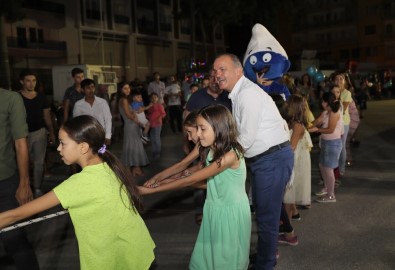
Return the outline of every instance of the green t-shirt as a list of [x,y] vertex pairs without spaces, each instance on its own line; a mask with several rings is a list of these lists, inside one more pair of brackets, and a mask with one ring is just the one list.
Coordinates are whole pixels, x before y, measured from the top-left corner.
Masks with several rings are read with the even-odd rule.
[[72,176],[53,190],[64,208],[68,209],[74,226],[79,248],[81,269],[89,270],[94,269],[133,269],[137,270],[149,268],[154,258],[153,250],[155,245],[141,216],[130,208],[129,200],[127,194],[124,190],[120,191],[120,183],[113,172],[106,163],[102,163],[85,167],[81,172]]
[[28,134],[28,128],[26,122],[26,114],[24,104],[22,98],[18,93],[3,89],[0,88],[0,180],[3,180],[12,176],[16,171],[17,166],[16,163],[14,147],[14,140],[20,139],[26,137]]

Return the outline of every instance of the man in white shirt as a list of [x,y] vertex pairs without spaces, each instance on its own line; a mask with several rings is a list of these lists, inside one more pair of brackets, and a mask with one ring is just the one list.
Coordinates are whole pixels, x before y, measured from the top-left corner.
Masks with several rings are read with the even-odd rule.
[[73,117],[76,117],[80,115],[89,115],[95,117],[103,127],[105,131],[105,144],[110,146],[111,142],[111,137],[112,121],[112,117],[109,106],[106,100],[102,98],[95,96],[95,82],[91,79],[84,79],[81,83],[81,87],[85,95],[85,97],[75,103],[73,111]]
[[182,94],[181,89],[179,85],[174,76],[170,76],[169,79],[169,84],[165,89],[165,95],[167,98],[167,102],[169,114],[169,118],[170,126],[173,132],[176,133],[177,131],[183,133],[182,112],[181,98]]
[[285,122],[281,116],[271,97],[258,86],[243,75],[243,67],[237,56],[230,54],[224,54],[217,57],[214,63],[214,70],[219,87],[230,92],[229,97],[232,102],[232,109],[239,132],[239,141],[245,151],[245,157],[251,169],[252,178],[251,182],[259,233],[257,255],[255,269],[273,269],[276,263],[276,256],[281,206],[285,187],[290,178],[293,167],[294,157],[289,141],[289,132]]
[[164,81],[163,83],[160,79],[160,75],[158,72],[154,72],[153,75],[154,80],[153,81],[149,83],[147,91],[149,96],[150,95],[153,93],[155,93],[157,94],[159,98],[159,102],[162,104],[164,104],[164,100],[165,86]]

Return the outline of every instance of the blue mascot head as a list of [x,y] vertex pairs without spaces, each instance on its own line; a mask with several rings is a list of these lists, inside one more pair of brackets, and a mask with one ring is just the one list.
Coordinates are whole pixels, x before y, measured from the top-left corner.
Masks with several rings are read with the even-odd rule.
[[[260,24],[255,24],[252,30],[252,36],[247,48],[247,50],[243,61],[244,69],[244,73],[247,78],[256,83],[266,92],[269,94],[281,94],[286,100],[290,95],[289,89],[286,86],[279,83],[278,80],[287,72],[290,67],[290,62],[284,49],[265,27]],[[265,86],[257,83],[257,77],[263,78],[267,80],[273,81],[270,86]]]

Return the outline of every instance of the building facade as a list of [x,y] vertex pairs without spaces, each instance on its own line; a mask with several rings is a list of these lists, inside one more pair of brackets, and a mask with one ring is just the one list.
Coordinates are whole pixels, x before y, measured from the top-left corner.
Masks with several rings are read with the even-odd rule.
[[395,67],[395,2],[391,0],[302,0],[293,2],[293,8],[285,14],[291,19],[282,25],[282,31],[279,31],[278,36],[290,57],[293,69],[297,70],[301,68],[301,57],[305,50],[317,52],[315,58],[319,60],[320,69],[344,69],[351,63],[351,68],[358,70],[370,69],[383,70]]
[[210,35],[204,40],[197,24],[195,32],[192,32],[190,16],[183,14],[180,5],[180,0],[73,0],[69,1],[61,0],[33,0],[24,2],[22,11],[24,18],[15,22],[6,22],[5,29],[12,76],[15,82],[20,69],[31,68],[39,71],[39,75],[49,89],[51,85],[51,70],[52,66],[78,64],[99,65],[117,73],[118,80],[131,80],[137,78],[145,81],[156,70],[164,76],[183,73],[191,69],[196,62],[204,65],[211,62],[215,54],[226,50],[223,29],[218,27],[217,32]]

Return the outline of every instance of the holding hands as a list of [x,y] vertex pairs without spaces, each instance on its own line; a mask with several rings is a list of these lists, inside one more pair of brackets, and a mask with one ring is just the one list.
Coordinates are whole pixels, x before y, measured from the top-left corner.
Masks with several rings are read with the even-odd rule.
[[191,175],[190,171],[187,169],[175,174],[174,174],[168,178],[162,179],[156,175],[150,179],[146,181],[143,185],[138,187],[139,191],[141,195],[142,195],[152,194],[160,191],[154,189],[157,188],[162,185],[170,183],[180,179],[188,176]]

